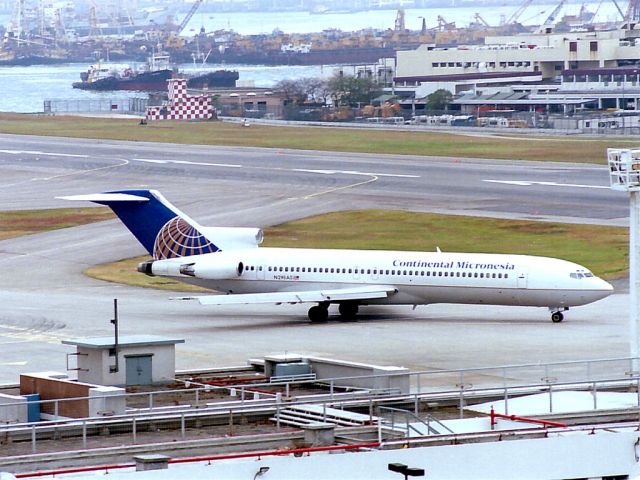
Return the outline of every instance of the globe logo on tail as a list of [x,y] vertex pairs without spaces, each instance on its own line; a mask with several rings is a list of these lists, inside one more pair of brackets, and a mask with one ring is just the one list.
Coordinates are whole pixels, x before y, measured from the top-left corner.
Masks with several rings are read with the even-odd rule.
[[158,260],[211,253],[220,250],[195,228],[180,217],[175,217],[166,223],[158,233],[155,239],[153,257]]

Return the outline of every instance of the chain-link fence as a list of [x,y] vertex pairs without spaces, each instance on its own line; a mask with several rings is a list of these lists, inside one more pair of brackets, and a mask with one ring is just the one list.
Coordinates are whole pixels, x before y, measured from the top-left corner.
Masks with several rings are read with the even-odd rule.
[[88,99],[55,99],[45,100],[43,110],[44,114],[69,113],[102,113],[125,114],[145,114],[148,103],[148,98],[135,97],[135,98]]

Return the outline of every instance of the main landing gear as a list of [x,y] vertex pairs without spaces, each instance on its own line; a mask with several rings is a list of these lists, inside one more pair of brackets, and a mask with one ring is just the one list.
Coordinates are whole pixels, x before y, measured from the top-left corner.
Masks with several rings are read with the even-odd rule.
[[329,303],[321,303],[318,305],[314,306],[309,309],[308,314],[309,320],[313,323],[325,323],[328,319],[328,309]]
[[[313,323],[325,323],[328,319],[328,314],[329,302],[323,302],[310,308],[308,312],[309,320]],[[338,308],[342,321],[347,321],[354,320],[356,317],[358,312],[359,306],[357,302],[341,302]]]
[[560,308],[550,308],[551,312],[551,319],[553,323],[559,323],[563,321],[564,317],[563,313],[561,312],[566,311],[570,309],[567,307],[562,307]]

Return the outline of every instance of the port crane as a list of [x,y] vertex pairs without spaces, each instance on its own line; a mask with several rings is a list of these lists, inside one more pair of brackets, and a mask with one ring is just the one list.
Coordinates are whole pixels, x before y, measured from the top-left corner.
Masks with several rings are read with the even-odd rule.
[[624,21],[628,23],[636,22],[640,21],[640,0],[629,0],[626,13],[624,17]]
[[561,0],[548,16],[544,22],[540,26],[539,31],[544,32],[546,28],[551,26],[554,22],[561,9],[565,6],[566,0]]
[[191,7],[189,11],[180,24],[177,31],[177,35],[180,35],[187,25],[200,6],[203,2],[203,0],[196,0]]
[[505,23],[505,24],[509,25],[517,22],[518,19],[531,4],[534,0],[525,0],[516,10],[509,18]]

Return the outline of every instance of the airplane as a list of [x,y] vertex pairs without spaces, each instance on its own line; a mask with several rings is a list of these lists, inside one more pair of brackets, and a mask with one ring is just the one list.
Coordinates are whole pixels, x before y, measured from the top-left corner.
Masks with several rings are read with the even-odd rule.
[[260,228],[204,227],[169,203],[157,190],[119,190],[96,194],[67,196],[60,199],[89,201],[110,207],[153,258],[139,264],[137,271],[152,276],[165,276],[220,292],[216,294],[186,297],[205,305],[315,303],[308,311],[310,322],[327,322],[329,304],[337,304],[341,319],[355,319],[360,306],[386,304],[414,306],[441,303],[548,307],[554,323],[562,322],[566,310],[605,298],[613,292],[613,287],[581,265],[560,259],[526,255],[442,252],[392,251],[260,247],[264,233]]

